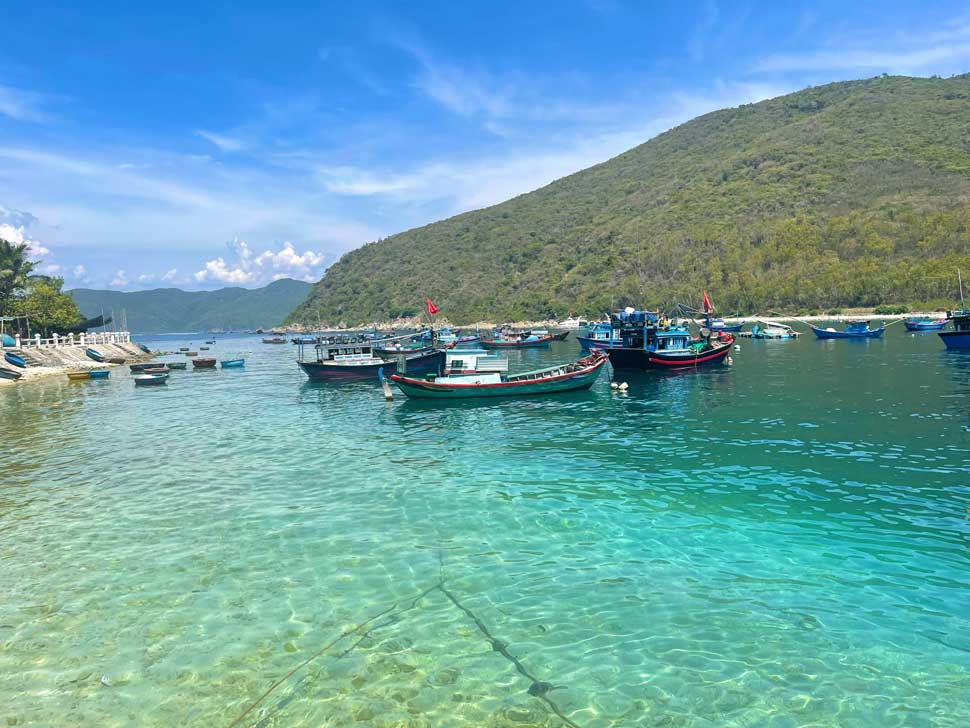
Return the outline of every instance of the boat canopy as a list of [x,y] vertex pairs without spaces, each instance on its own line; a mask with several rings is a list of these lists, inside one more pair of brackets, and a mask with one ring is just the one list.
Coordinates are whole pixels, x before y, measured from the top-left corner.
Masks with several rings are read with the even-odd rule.
[[485,350],[479,349],[458,349],[446,351],[445,373],[466,371],[487,372],[508,372],[508,358],[496,356]]

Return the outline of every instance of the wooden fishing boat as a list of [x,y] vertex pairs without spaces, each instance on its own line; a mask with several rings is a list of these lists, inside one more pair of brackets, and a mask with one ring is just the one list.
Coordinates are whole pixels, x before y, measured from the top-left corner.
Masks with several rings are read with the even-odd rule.
[[881,337],[887,326],[882,326],[875,329],[870,329],[868,320],[854,320],[847,322],[845,330],[839,331],[832,327],[823,329],[812,324],[809,325],[816,337],[822,339],[863,338],[877,338]]
[[384,347],[372,345],[371,349],[373,354],[385,360],[393,360],[398,356],[402,354],[412,355],[415,354],[430,353],[434,351],[434,346],[426,346],[419,343],[409,344],[405,344],[391,345]]
[[190,357],[194,357],[198,356],[198,351],[186,351],[184,352],[183,352],[185,356]]
[[142,370],[149,369],[164,366],[164,362],[154,361],[149,361],[151,362],[146,362],[131,364],[129,366],[130,371],[134,373],[144,371]]
[[210,347],[206,346],[202,346],[204,347],[199,347],[199,351],[208,351]]
[[938,332],[947,349],[956,350],[970,350],[970,309],[964,309],[960,311],[948,312],[947,317],[953,324],[953,330],[943,331]]
[[97,370],[90,370],[89,373],[91,379],[105,379],[109,378],[110,374],[110,370],[104,369],[99,369]]
[[214,344],[217,342],[214,340],[208,340],[203,343],[210,344]]
[[27,364],[24,358],[18,355],[11,352],[5,352],[4,357],[5,361],[10,364],[16,366],[20,368],[26,368]]
[[162,365],[159,365],[141,370],[141,373],[146,374],[168,374],[170,370],[168,366]]
[[225,369],[226,368],[240,368],[244,367],[245,360],[240,358],[238,359],[229,359],[220,361],[220,366]]
[[85,351],[86,356],[91,359],[102,364],[105,360],[105,356],[96,350],[92,348],[87,348]]
[[790,326],[776,321],[763,320],[756,322],[751,331],[750,337],[756,339],[761,339],[776,340],[797,338],[800,334]]
[[71,372],[67,373],[67,376],[70,381],[74,381],[89,380],[91,376],[89,371],[81,371],[79,372]]
[[179,350],[181,352],[187,352],[189,351],[189,347],[180,347]]
[[214,369],[218,361],[214,358],[196,358],[192,360],[192,364],[195,369]]
[[551,335],[539,336],[533,334],[525,336],[512,334],[514,335],[503,335],[499,338],[486,339],[482,339],[480,343],[483,348],[488,349],[538,348],[548,346],[554,338]]
[[615,370],[643,371],[652,370],[675,370],[723,363],[730,352],[735,339],[731,334],[722,333],[715,336],[703,329],[701,338],[695,338],[685,326],[671,325],[659,313],[638,311],[630,308],[612,315],[611,322],[614,330],[619,332],[622,344],[605,349]]
[[141,374],[133,378],[136,386],[154,386],[166,384],[169,376],[168,374]]
[[609,348],[615,345],[620,345],[622,342],[618,332],[614,333],[611,323],[607,321],[602,322],[592,322],[578,332],[576,337],[584,351]]
[[2,367],[0,367],[0,379],[18,380],[24,376],[20,372]]
[[706,325],[712,332],[719,333],[721,332],[734,333],[740,332],[744,326],[744,322],[733,323],[729,324],[723,318],[713,318]]
[[262,341],[263,344],[286,344],[286,339],[282,337],[272,337],[270,338],[263,338]]
[[171,370],[187,370],[187,362],[182,361],[180,362],[166,362],[166,366]]
[[119,365],[125,364],[127,360],[123,357],[110,357],[106,359],[107,364],[108,363]]
[[552,335],[554,340],[559,341],[565,341],[568,337],[571,331],[565,330],[556,333]]
[[307,359],[301,346],[298,364],[312,381],[359,381],[377,378],[378,372],[382,370],[387,375],[399,370],[410,374],[430,372],[437,369],[441,353],[433,349],[424,349],[414,352],[399,352],[386,358],[375,355],[372,344],[362,343],[350,344],[318,344],[314,347],[315,358]]
[[944,329],[947,322],[947,318],[932,319],[928,316],[920,316],[918,317],[910,317],[904,320],[904,325],[907,330],[915,332],[924,331],[938,331]]
[[512,375],[507,374],[508,360],[489,354],[487,350],[453,349],[444,353],[441,367],[438,373],[421,378],[408,374],[394,373],[389,377],[409,398],[456,399],[487,397],[529,396],[587,389],[594,383],[607,359],[603,352],[595,351],[579,361]]

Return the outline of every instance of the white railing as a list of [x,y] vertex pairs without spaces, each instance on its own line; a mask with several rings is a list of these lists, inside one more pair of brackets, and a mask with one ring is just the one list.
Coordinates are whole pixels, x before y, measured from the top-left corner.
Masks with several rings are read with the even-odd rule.
[[19,336],[15,337],[17,348],[54,348],[72,346],[90,346],[102,344],[124,344],[132,342],[130,332],[101,332],[74,334],[70,334],[66,336],[60,336],[56,334],[49,338],[42,338],[39,333],[34,337],[21,340]]

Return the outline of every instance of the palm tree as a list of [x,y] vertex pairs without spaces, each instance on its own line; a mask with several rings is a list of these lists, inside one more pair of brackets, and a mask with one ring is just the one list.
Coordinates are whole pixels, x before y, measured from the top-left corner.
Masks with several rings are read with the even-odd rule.
[[0,315],[11,315],[15,294],[26,289],[28,279],[31,275],[37,263],[28,259],[29,246],[25,243],[15,244],[0,238]]

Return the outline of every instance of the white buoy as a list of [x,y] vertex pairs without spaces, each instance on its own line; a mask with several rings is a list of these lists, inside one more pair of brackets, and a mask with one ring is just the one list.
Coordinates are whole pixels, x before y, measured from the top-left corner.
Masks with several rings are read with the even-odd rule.
[[739,344],[735,344],[734,346],[734,350],[739,351],[741,348]]
[[619,385],[619,390],[624,391],[628,389],[628,384],[624,381],[623,383]]
[[615,382],[611,382],[610,387],[611,385],[611,389],[615,389],[613,390],[619,389],[619,385]]

